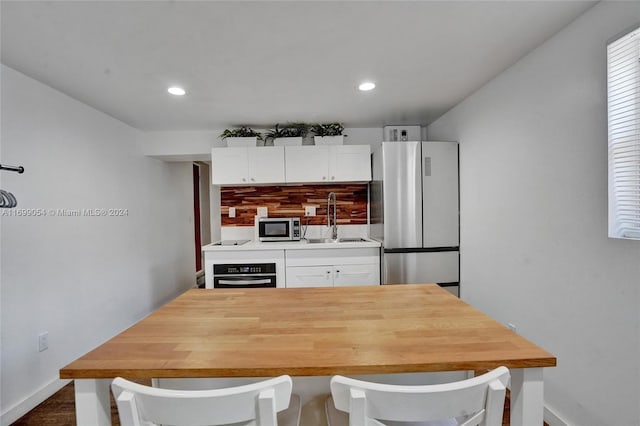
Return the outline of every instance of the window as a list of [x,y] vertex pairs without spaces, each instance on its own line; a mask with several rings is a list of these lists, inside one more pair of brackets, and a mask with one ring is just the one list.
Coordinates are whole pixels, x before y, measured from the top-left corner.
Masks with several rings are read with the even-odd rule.
[[611,42],[607,47],[607,83],[608,105],[608,167],[609,213],[609,237],[640,240],[640,27]]

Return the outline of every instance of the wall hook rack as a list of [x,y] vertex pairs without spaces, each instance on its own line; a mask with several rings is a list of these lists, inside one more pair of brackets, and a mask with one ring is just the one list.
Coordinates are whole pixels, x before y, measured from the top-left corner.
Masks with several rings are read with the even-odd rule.
[[18,174],[24,173],[24,167],[20,166],[14,166],[4,165],[0,164],[0,170],[12,171],[15,172],[20,173]]
[[[15,196],[10,192],[0,189],[0,208],[13,208],[17,206],[17,200]],[[0,170],[12,171],[20,174],[24,173],[24,167],[20,166],[14,166],[4,165],[0,164]]]

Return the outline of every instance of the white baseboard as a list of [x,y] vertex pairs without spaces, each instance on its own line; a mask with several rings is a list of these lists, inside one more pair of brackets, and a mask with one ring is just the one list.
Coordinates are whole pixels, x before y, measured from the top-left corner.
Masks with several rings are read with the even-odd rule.
[[54,379],[33,394],[2,413],[0,420],[0,424],[3,426],[8,426],[26,414],[38,405],[54,394],[59,390],[70,382],[70,380],[66,380]]
[[544,413],[543,417],[545,422],[549,424],[549,426],[569,426],[569,424],[559,417],[556,413],[552,411],[549,407],[545,406],[544,409]]

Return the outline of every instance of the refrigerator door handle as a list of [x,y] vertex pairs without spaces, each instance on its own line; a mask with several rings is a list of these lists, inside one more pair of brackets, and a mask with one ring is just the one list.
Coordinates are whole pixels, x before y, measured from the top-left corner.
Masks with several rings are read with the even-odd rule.
[[423,168],[425,177],[430,177],[431,175],[431,157],[429,156],[425,156],[424,159],[424,166]]

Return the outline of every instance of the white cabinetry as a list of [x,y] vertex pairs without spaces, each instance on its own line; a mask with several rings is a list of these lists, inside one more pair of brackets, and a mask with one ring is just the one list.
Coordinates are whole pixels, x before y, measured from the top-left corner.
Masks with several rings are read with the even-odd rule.
[[318,287],[376,285],[380,285],[380,271],[379,248],[350,248],[348,249],[286,250],[285,254],[286,270],[286,287]]
[[333,285],[332,269],[328,266],[299,266],[295,267],[286,267],[286,281],[290,284],[286,287],[295,287],[299,288],[304,287],[332,287]]
[[225,148],[212,148],[212,185],[242,185],[276,183],[281,183],[285,181],[284,152],[284,147],[225,147]]
[[334,182],[371,181],[370,145],[338,145],[336,146],[302,146],[286,147],[285,154],[286,176],[286,182],[291,183],[318,182],[323,183]]
[[316,287],[349,286],[379,285],[379,270],[378,266],[374,264],[356,265],[343,264],[343,265],[309,266],[288,267],[286,274],[287,287]]
[[380,270],[379,263],[375,264],[351,265],[344,264],[342,265],[337,265],[333,267],[333,285],[337,287],[340,286],[352,286],[375,285],[380,285]]

